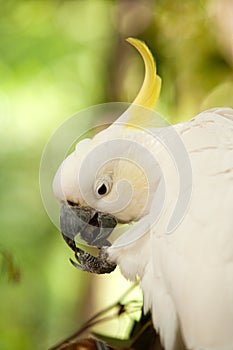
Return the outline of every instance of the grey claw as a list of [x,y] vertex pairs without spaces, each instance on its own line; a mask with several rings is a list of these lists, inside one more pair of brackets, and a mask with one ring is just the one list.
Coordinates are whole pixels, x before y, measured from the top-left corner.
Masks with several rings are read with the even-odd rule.
[[62,235],[65,241],[71,249],[75,252],[77,251],[76,245],[74,239],[71,238],[66,235],[62,232]]
[[84,267],[79,264],[75,263],[71,258],[69,259],[72,265],[76,268],[82,271],[86,271]]
[[99,251],[99,256],[95,257],[88,253],[78,248],[78,253],[75,254],[75,257],[78,263],[78,264],[71,259],[70,260],[73,266],[74,266],[78,269],[84,271],[99,274],[103,274],[112,272],[115,268],[116,264],[110,261],[107,253],[105,249],[103,248],[102,247]]

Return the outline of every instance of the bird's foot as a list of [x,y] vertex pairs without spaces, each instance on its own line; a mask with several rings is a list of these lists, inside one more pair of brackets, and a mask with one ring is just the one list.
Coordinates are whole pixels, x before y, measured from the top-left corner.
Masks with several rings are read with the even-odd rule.
[[103,274],[112,272],[115,269],[116,265],[115,263],[111,262],[105,248],[100,248],[99,250],[99,254],[97,257],[93,256],[87,252],[82,250],[81,249],[77,247],[76,250],[75,257],[78,263],[74,262],[71,258],[70,260],[73,265],[78,269],[84,271],[99,274]]

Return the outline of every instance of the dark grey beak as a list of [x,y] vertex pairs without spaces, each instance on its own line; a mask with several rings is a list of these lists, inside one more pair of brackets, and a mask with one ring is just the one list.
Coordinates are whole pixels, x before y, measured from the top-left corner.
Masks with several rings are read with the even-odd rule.
[[61,205],[60,216],[60,228],[64,239],[71,249],[77,254],[77,248],[75,242],[75,237],[79,234],[81,239],[87,242],[88,245],[94,246],[100,248],[112,245],[107,239],[117,224],[117,220],[114,216],[95,211],[91,208],[78,206],[72,203],[65,203]]

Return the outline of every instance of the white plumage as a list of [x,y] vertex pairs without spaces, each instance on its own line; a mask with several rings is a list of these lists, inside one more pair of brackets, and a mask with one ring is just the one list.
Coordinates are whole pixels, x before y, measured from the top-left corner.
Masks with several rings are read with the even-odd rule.
[[[144,310],[151,309],[155,328],[159,333],[166,350],[233,350],[233,108],[218,108],[203,112],[191,120],[174,126],[157,129],[153,128],[153,113],[147,113],[145,109],[135,110],[131,108],[110,127],[98,134],[91,140],[85,140],[78,144],[75,151],[63,162],[54,180],[54,192],[60,203],[69,201],[78,206],[89,207],[98,212],[113,214],[121,222],[134,223],[107,251],[110,259],[118,264],[124,276],[132,280],[140,277],[144,298]],[[160,78],[156,75],[154,61],[147,47],[141,42],[134,39],[128,39],[142,55],[146,68],[145,81],[135,101],[137,105],[152,108],[159,94],[160,86]],[[168,234],[168,226],[180,195],[184,200],[187,193],[191,195],[182,214],[172,231]],[[106,192],[103,197],[96,193],[96,186],[108,179]],[[183,161],[183,170],[186,177],[180,178],[181,172],[174,157],[176,153]],[[174,141],[177,136],[186,151],[187,159],[185,159]],[[158,141],[156,136],[161,132],[162,137],[168,137],[170,148]],[[157,166],[150,159],[151,154],[156,161]]]
[[[233,350],[233,110],[229,108],[220,108],[204,112],[188,122],[176,125],[175,128],[184,142],[190,157],[193,176],[193,187],[191,199],[188,210],[182,222],[172,234],[166,234],[166,227],[169,216],[169,209],[146,235],[132,245],[121,248],[109,248],[110,257],[117,261],[124,275],[129,278],[139,274],[144,295],[144,304],[145,310],[152,308],[154,326],[160,333],[166,350],[183,349],[179,338],[181,333],[187,349],[204,350]],[[173,171],[169,172],[169,164],[167,175],[169,183],[174,184]]]

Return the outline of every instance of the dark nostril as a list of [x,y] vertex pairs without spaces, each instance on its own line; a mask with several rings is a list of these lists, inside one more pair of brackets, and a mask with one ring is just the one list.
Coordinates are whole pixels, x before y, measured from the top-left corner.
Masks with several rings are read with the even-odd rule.
[[71,201],[67,200],[67,204],[73,207],[76,206],[77,206],[77,204]]

